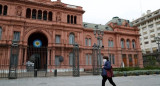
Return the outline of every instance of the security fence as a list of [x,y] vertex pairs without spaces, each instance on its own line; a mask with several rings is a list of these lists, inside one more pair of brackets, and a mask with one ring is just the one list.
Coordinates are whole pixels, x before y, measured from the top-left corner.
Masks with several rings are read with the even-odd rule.
[[144,67],[159,67],[160,65],[160,54],[158,53],[153,53],[151,54],[147,54],[143,55],[143,63]]
[[[50,51],[51,48],[43,47],[39,48],[24,46],[19,46],[16,44],[12,44],[14,45],[0,45],[0,78],[7,78],[12,79],[24,77],[38,77],[61,76],[74,76],[87,75],[91,75],[94,73],[93,68],[95,71],[100,70],[101,70],[101,68],[95,68],[95,64],[93,64],[94,62],[92,61],[92,64],[87,64],[85,65],[79,64],[79,50],[78,45],[74,45],[76,46],[72,49],[74,50],[73,55],[73,62],[70,62],[73,64],[64,65],[63,62],[59,62],[59,66],[55,64],[56,59],[55,58],[52,62],[50,58],[51,58]],[[60,59],[63,60],[63,59],[64,58]],[[93,59],[94,61],[96,60],[94,59]],[[97,58],[96,56],[95,58]],[[94,69],[98,69],[96,70]],[[54,64],[51,64],[52,63]]]

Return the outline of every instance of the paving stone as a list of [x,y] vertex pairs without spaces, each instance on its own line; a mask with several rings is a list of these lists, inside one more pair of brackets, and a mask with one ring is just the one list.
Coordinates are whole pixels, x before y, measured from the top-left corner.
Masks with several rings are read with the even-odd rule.
[[[89,75],[91,76],[86,76],[74,77],[70,76],[56,77],[45,77],[29,78],[23,78],[8,80],[10,79],[5,79],[1,78],[0,81],[0,86],[101,86],[101,82],[102,78],[101,76],[95,76]],[[125,76],[117,77],[113,77],[113,81],[115,82],[117,86],[160,86],[160,75],[141,75],[139,76],[131,76],[123,77]],[[112,86],[107,80],[106,85],[107,86]]]

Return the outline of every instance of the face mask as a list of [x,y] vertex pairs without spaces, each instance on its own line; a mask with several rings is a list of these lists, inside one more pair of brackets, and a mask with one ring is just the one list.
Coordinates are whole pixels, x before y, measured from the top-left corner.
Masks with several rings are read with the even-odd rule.
[[103,59],[103,64],[105,64],[106,60],[107,59]]

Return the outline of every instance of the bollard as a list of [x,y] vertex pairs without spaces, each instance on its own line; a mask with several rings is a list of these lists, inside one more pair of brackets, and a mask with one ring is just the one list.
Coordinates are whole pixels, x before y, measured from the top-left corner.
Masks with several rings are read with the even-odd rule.
[[124,72],[124,76],[127,77],[127,72]]
[[156,70],[155,74],[159,74],[158,70],[157,72]]
[[34,69],[34,77],[37,77],[37,69]]
[[57,77],[57,69],[55,69],[54,74],[55,77]]
[[135,75],[138,76],[139,76],[139,72],[136,72]]
[[147,75],[151,74],[147,71],[146,74]]

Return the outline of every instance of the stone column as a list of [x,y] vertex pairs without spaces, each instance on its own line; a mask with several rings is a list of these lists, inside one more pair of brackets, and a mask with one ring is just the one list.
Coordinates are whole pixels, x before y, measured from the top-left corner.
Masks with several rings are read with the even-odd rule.
[[143,65],[143,59],[141,51],[140,53],[139,51],[137,57],[138,55],[138,64],[140,68],[141,68],[145,67]]
[[[65,54],[64,56],[64,48],[62,47],[61,49],[62,53],[61,51],[61,55],[64,59]],[[64,62],[66,61],[64,61],[60,63],[60,65],[64,65],[65,63]],[[64,66],[61,66],[61,68],[64,68]]]
[[44,17],[43,12],[45,11],[42,11],[42,19],[40,20],[43,20],[43,15]]
[[55,49],[53,47],[52,51],[51,64],[53,69],[55,66]]
[[129,67],[129,58],[127,53],[126,56],[126,67]]
[[131,67],[135,67],[135,62],[134,55],[136,54],[132,54],[132,60],[133,66]]
[[25,47],[24,50],[25,50],[24,53],[24,64],[26,68],[27,56],[27,47]]
[[47,51],[47,66],[49,69],[50,65],[50,48],[48,48]]
[[18,55],[19,53],[18,58],[18,65],[21,66],[22,64],[22,47],[20,46],[18,47],[19,49]]
[[2,14],[0,15],[3,15],[4,10],[4,6],[2,4]]
[[31,15],[30,19],[32,19],[32,10],[34,9],[31,9]]

